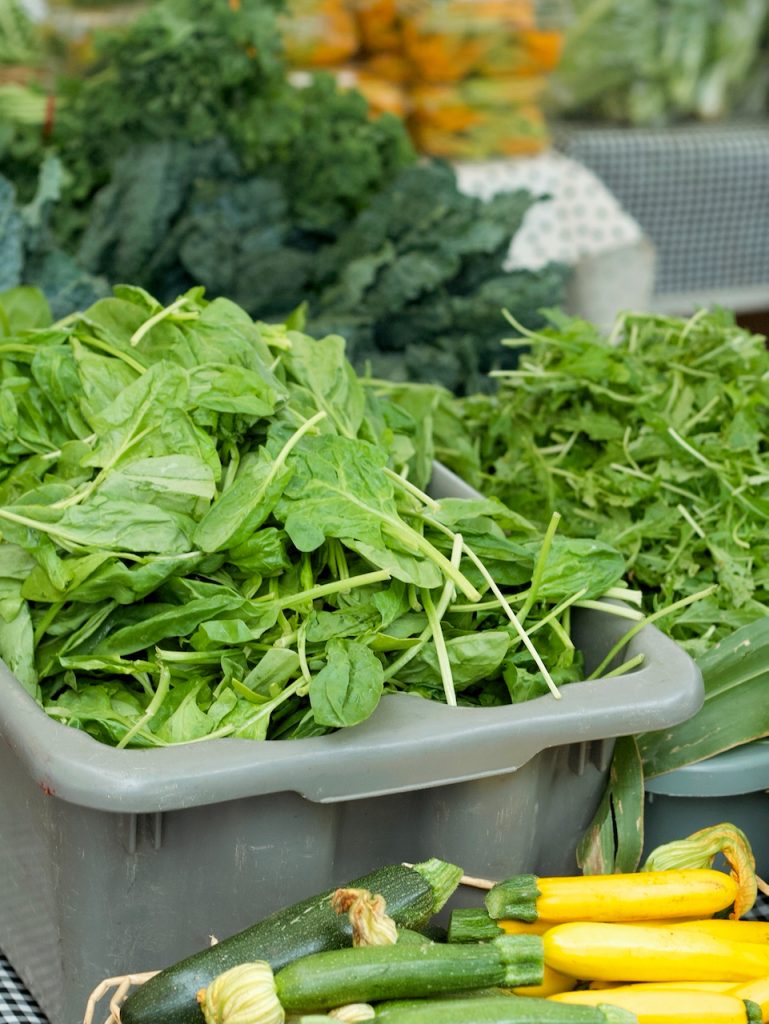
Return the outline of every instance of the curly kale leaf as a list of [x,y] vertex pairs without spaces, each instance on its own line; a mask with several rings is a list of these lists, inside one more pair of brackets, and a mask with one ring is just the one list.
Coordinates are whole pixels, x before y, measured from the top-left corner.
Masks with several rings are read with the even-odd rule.
[[236,5],[213,0],[164,0],[154,3],[126,28],[96,37],[96,63],[91,73],[81,81],[67,83],[68,95],[55,124],[55,140],[73,177],[73,197],[84,200],[95,188],[108,181],[113,160],[136,142],[165,139],[207,140],[220,135],[229,111],[242,110],[248,98],[283,80],[283,66],[275,17],[276,1],[244,0]]
[[[236,5],[214,0],[164,0],[154,3],[126,29],[98,37],[94,69],[81,81],[68,83],[55,127],[55,141],[71,174],[71,199],[76,206],[86,204],[95,191],[111,181],[113,164],[136,145],[166,141],[202,144],[223,137],[249,174],[272,178],[287,188],[293,222],[303,229],[327,236],[360,210],[378,189],[415,156],[403,122],[390,115],[371,120],[366,100],[356,92],[340,90],[331,75],[317,75],[306,89],[295,87],[287,78],[276,17],[281,0],[242,0]],[[78,234],[78,222],[62,223],[68,237]]]
[[326,238],[336,236],[404,166],[414,162],[415,154],[402,121],[390,114],[370,119],[367,103],[358,92],[341,89],[329,74],[316,74],[307,87],[275,89],[255,96],[243,110],[232,110],[227,123],[227,133],[247,170],[277,179],[286,188],[293,220],[299,228]]

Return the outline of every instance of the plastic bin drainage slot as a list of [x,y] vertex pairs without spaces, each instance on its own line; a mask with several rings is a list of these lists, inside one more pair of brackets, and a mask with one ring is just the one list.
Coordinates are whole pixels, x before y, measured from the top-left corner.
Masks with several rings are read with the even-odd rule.
[[126,814],[126,839],[125,844],[126,852],[130,855],[136,854],[140,845],[148,844],[156,851],[162,847],[162,812],[141,814]]

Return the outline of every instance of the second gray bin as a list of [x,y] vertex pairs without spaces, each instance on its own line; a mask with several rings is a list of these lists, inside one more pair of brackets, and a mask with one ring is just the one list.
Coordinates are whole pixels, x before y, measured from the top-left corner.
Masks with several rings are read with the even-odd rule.
[[[575,848],[602,795],[615,736],[667,727],[695,713],[703,698],[701,678],[692,659],[654,627],[646,627],[631,642],[625,655],[645,654],[644,666],[626,675],[564,686],[561,701],[549,696],[505,708],[453,708],[405,694],[386,696],[368,722],[327,736],[290,741],[219,740],[159,750],[115,750],[48,718],[0,664],[0,946],[53,1024],[78,1024],[91,988],[108,976],[159,968],[251,924],[270,911],[387,863],[439,856],[463,866],[468,873],[495,878],[518,872],[563,873],[575,870]],[[591,668],[624,632],[628,623],[597,610],[574,615],[574,638]]]
[[644,827],[645,854],[657,846],[686,836],[698,830],[725,822],[733,823],[745,832],[755,855],[757,875],[765,879],[769,876],[769,851],[766,840],[769,829],[769,740],[765,739],[751,742],[646,781]]

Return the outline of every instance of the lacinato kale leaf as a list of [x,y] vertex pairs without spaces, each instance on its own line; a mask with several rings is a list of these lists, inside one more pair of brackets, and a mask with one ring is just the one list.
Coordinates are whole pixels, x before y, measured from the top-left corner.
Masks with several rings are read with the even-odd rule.
[[199,283],[212,295],[226,295],[260,319],[283,319],[301,305],[311,333],[344,335],[353,366],[387,378],[436,381],[455,391],[469,393],[488,388],[488,370],[515,365],[517,355],[499,344],[506,327],[500,311],[508,307],[529,328],[543,323],[541,310],[559,302],[567,276],[566,267],[553,264],[539,271],[504,271],[503,264],[510,241],[535,199],[524,191],[499,196],[488,203],[460,193],[453,170],[437,163],[406,168],[330,241],[300,226],[291,208],[293,192],[268,177],[250,176],[229,146],[221,139],[202,144],[166,141],[133,148],[116,165],[111,182],[97,196],[77,254],[83,265],[115,281],[130,280],[170,303],[181,289]]
[[[45,294],[51,316],[66,315],[79,306],[87,306],[107,291],[106,281],[90,274],[68,254],[55,243],[49,222],[60,198],[63,170],[57,158],[49,155],[41,165],[37,174],[36,189],[30,203],[19,203],[15,186],[0,173],[0,293],[21,286],[33,286]],[[5,329],[0,320],[0,331]]]

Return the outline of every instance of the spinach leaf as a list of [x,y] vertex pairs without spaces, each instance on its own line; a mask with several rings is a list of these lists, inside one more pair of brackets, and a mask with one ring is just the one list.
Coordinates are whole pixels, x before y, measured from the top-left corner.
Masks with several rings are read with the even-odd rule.
[[374,653],[365,645],[352,640],[333,639],[328,642],[326,649],[327,660],[325,665],[312,679],[309,689],[309,696],[315,719],[318,724],[335,728],[354,725],[366,719],[378,704],[383,688],[383,669],[381,663]]

